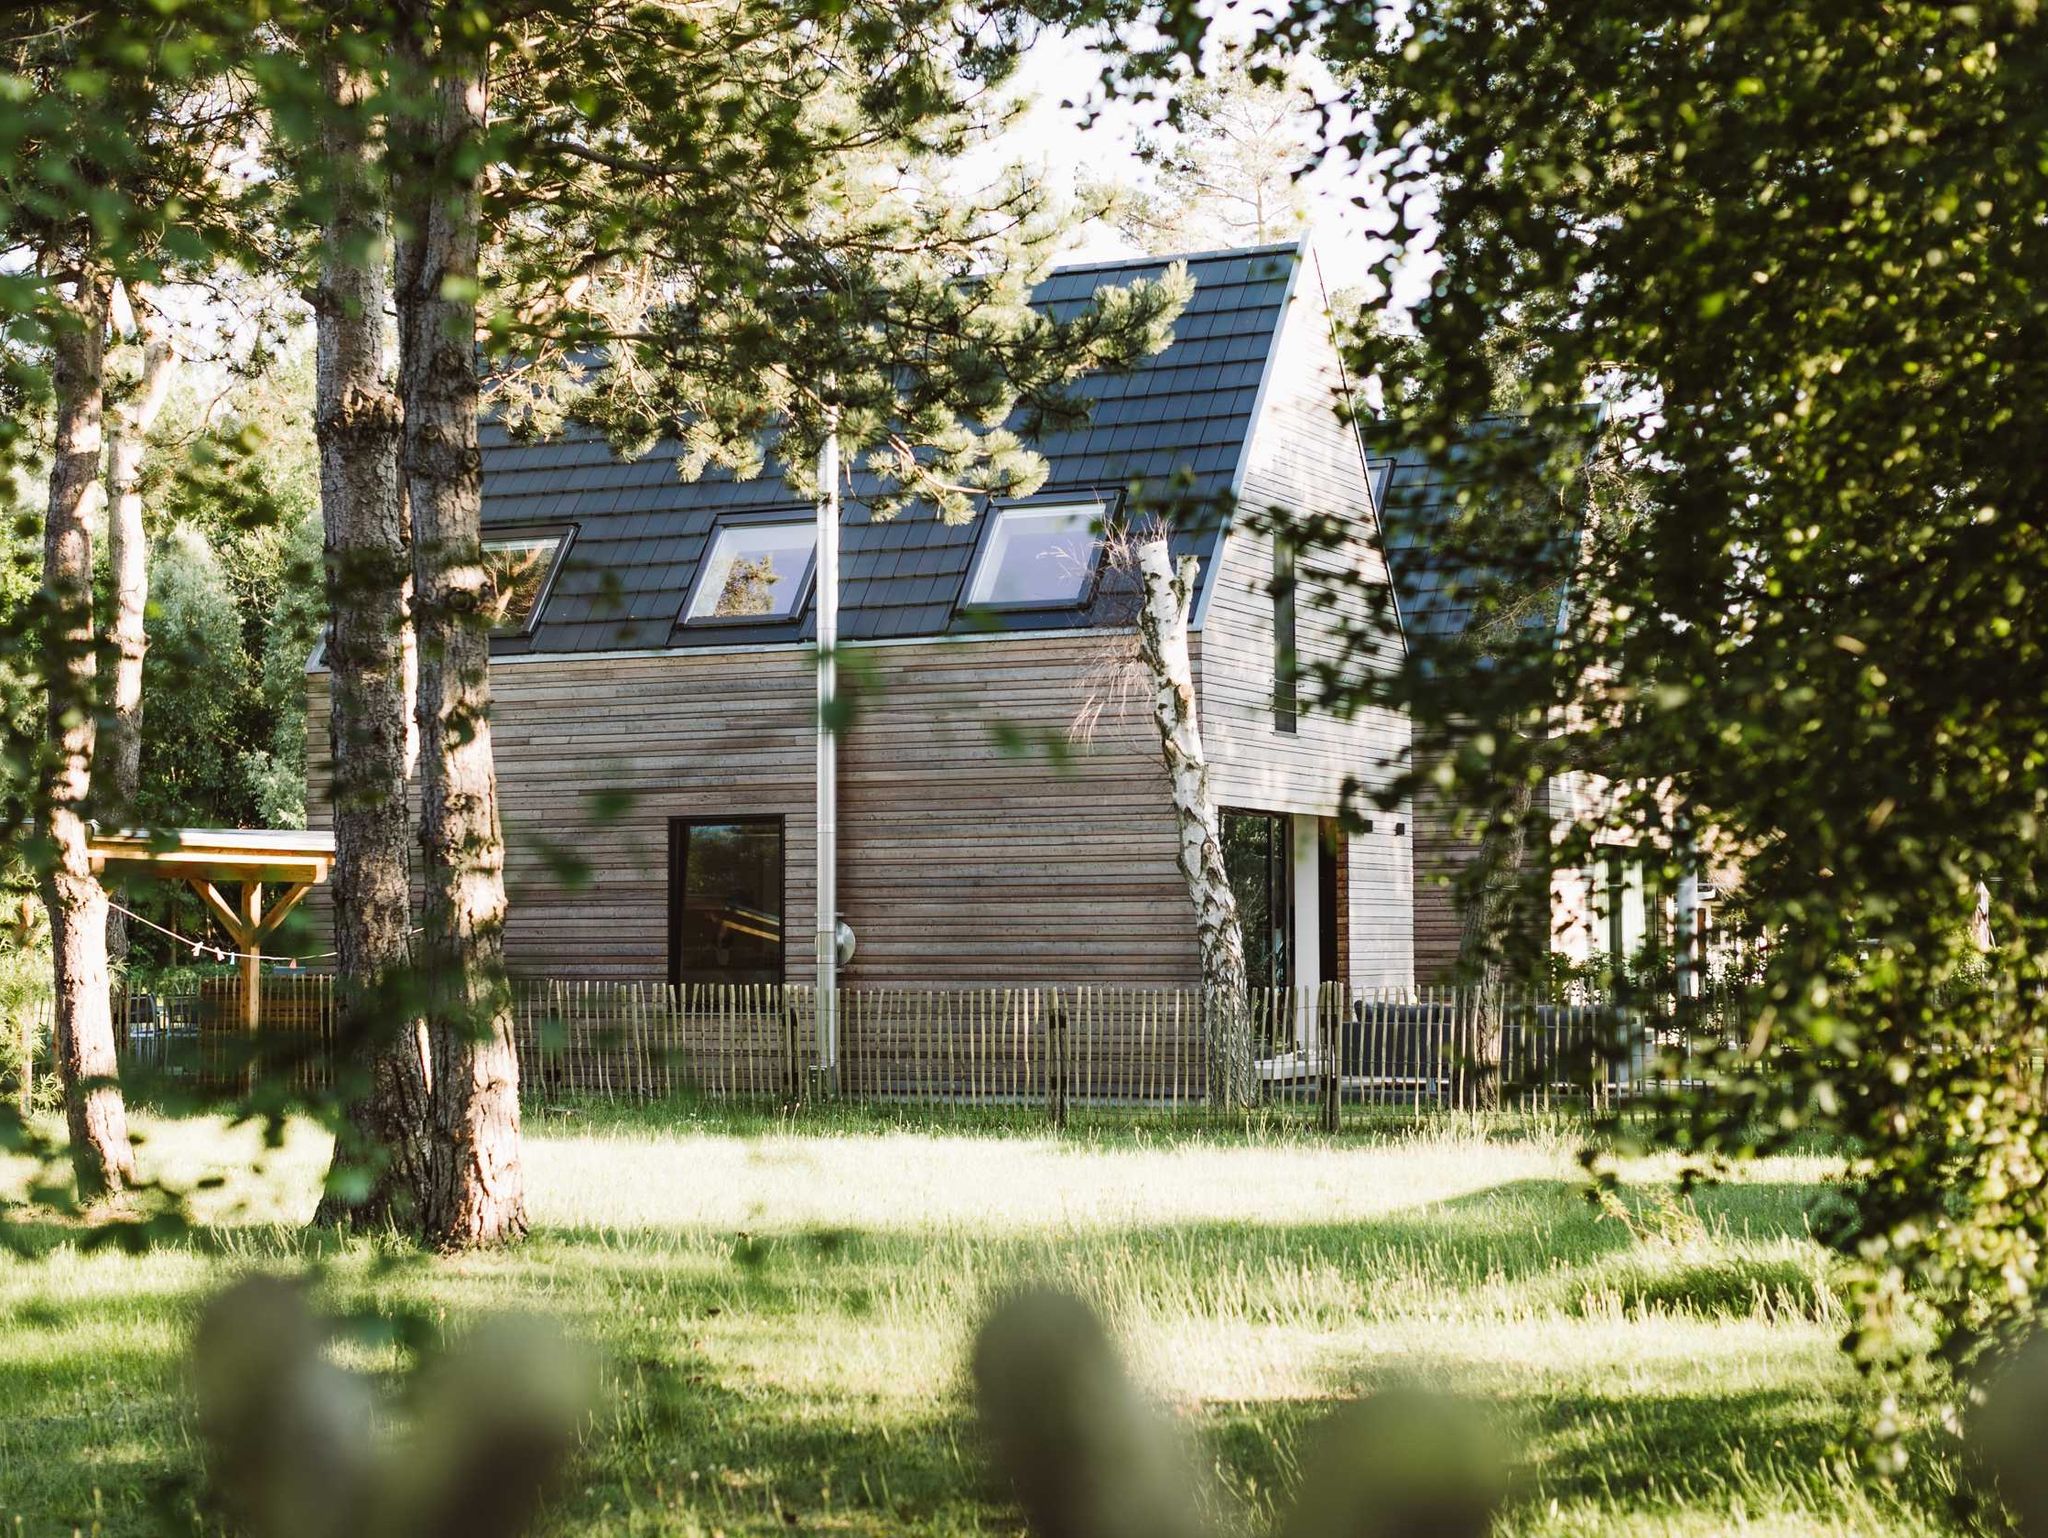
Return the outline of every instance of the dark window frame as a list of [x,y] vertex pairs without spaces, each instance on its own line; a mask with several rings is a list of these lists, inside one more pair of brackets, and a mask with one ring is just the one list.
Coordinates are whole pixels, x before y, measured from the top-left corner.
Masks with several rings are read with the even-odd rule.
[[1339,899],[1340,888],[1347,885],[1339,870],[1348,858],[1348,839],[1340,823],[1333,819],[1320,819],[1317,841],[1318,971],[1322,982],[1348,982],[1344,965],[1348,952],[1348,913]]
[[[1291,987],[1296,971],[1294,949],[1298,931],[1294,909],[1293,826],[1290,813],[1250,807],[1229,806],[1218,809],[1220,820],[1258,819],[1269,824],[1265,861],[1268,913],[1268,928],[1264,937],[1242,936],[1248,950],[1257,943],[1270,962],[1269,975],[1264,986],[1275,988]],[[1246,954],[1248,975],[1254,968],[1254,957]],[[1226,828],[1224,841],[1227,860],[1230,843]]]
[[690,830],[697,827],[774,826],[781,850],[776,896],[780,936],[776,946],[776,984],[786,983],[788,959],[788,847],[786,817],[782,814],[747,813],[726,815],[700,814],[673,816],[669,819],[668,846],[668,921],[667,925],[668,975],[670,986],[679,988],[687,983],[716,983],[717,979],[683,977],[681,943],[687,885],[687,838]]
[[545,539],[556,539],[558,544],[527,619],[518,627],[493,626],[489,632],[491,639],[519,639],[532,637],[581,528],[576,522],[542,522],[485,528],[480,535],[480,550],[487,552],[491,547],[538,543]]
[[[996,501],[980,517],[975,543],[955,607],[956,615],[1081,611],[1091,607],[1099,589],[1110,528],[1118,522],[1122,507],[1122,492],[1090,487],[1038,493],[1028,498]],[[1070,600],[975,601],[970,597],[990,552],[1001,515],[1013,511],[1027,513],[1091,504],[1101,507],[1101,526],[1092,549],[1086,576],[1078,596]]]
[[[781,509],[721,515],[708,532],[672,630],[748,626],[787,626],[801,623],[812,598],[817,568],[816,509]],[[811,550],[788,613],[781,615],[707,615],[693,619],[690,615],[710,570],[711,558],[724,531],[731,528],[797,526],[808,524],[812,532]]]

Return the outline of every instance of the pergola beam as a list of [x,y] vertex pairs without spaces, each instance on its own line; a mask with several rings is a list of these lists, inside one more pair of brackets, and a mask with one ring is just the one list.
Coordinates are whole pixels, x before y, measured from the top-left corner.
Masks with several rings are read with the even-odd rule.
[[187,883],[202,900],[212,917],[228,935],[237,950],[249,949],[255,937],[245,932],[242,917],[237,908],[226,899],[211,880],[192,877],[187,879]]

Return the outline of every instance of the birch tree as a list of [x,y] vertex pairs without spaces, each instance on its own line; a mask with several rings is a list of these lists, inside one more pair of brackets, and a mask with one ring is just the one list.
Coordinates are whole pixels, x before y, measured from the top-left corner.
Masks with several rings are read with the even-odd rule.
[[[248,120],[242,100],[226,83],[248,44],[250,17],[204,5],[178,10],[32,5],[11,9],[0,32],[10,104],[0,157],[6,263],[17,276],[32,263],[40,295],[37,332],[47,347],[54,444],[46,515],[41,668],[48,695],[46,758],[38,791],[44,890],[52,921],[59,1044],[75,1175],[82,1196],[115,1193],[135,1178],[118,1081],[108,984],[107,896],[89,867],[86,816],[95,803],[96,718],[106,700],[94,656],[91,514],[106,448],[107,334],[115,289],[142,296],[174,274],[203,272],[245,246],[253,221],[248,183],[228,173]],[[116,629],[123,637],[116,681],[124,706],[135,702],[136,543],[131,522],[118,533]],[[124,431],[110,477],[126,489],[137,452]]]
[[1177,830],[1176,858],[1194,911],[1204,990],[1211,1019],[1212,1074],[1216,1077],[1215,1097],[1229,1108],[1248,1106],[1254,1097],[1249,989],[1238,906],[1224,859],[1221,816],[1211,790],[1189,642],[1189,623],[1200,563],[1191,554],[1174,563],[1167,534],[1160,529],[1137,539],[1134,558],[1143,586],[1137,626],[1139,654],[1149,678],[1153,718],[1167,771]]
[[[123,820],[131,820],[140,785],[143,718],[143,669],[147,650],[146,617],[149,581],[142,484],[148,437],[170,392],[179,361],[167,321],[150,286],[139,282],[127,287],[138,356],[137,373],[128,391],[113,405],[107,457],[107,534],[111,613],[107,631],[115,669],[100,756],[104,767],[95,798],[101,810]],[[107,947],[111,964],[124,962],[127,952],[126,915],[110,906],[107,922]]]

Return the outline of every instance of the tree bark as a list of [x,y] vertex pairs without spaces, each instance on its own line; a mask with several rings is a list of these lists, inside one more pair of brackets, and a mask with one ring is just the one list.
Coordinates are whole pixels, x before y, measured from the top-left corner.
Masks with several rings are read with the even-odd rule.
[[516,1240],[526,1230],[517,1070],[510,991],[503,959],[503,853],[490,725],[488,582],[482,565],[475,301],[480,213],[474,151],[486,125],[487,69],[481,49],[443,34],[439,56],[411,60],[433,84],[431,105],[401,160],[397,206],[404,228],[398,264],[406,475],[412,517],[422,798],[420,838],[426,887],[422,950],[432,1054],[431,1153],[421,1215],[427,1241],[445,1250]]
[[409,814],[411,675],[406,592],[410,579],[400,460],[402,412],[388,375],[383,326],[389,297],[383,203],[361,116],[369,82],[330,61],[324,73],[333,111],[320,147],[331,186],[331,216],[323,233],[316,296],[316,414],[330,618],[326,655],[330,678],[335,929],[340,996],[339,1046],[348,1066],[350,1096],[315,1222],[324,1224],[410,1222],[426,1185],[429,1064],[410,974]]
[[1505,992],[1509,980],[1508,951],[1527,915],[1527,836],[1537,786],[1525,774],[1516,780],[1502,813],[1483,833],[1471,867],[1467,868],[1457,976],[1472,992],[1474,1025],[1465,1101],[1471,1109],[1492,1110],[1500,1108]]
[[1150,674],[1154,717],[1168,774],[1178,833],[1177,861],[1194,907],[1204,989],[1212,1019],[1213,1093],[1226,1107],[1248,1106],[1254,1097],[1248,983],[1240,918],[1224,859],[1220,814],[1210,788],[1189,647],[1190,609],[1197,567],[1193,557],[1184,558],[1176,571],[1164,536],[1140,541],[1135,554],[1145,590],[1138,623],[1140,656]]
[[[95,799],[103,818],[132,822],[139,792],[148,573],[141,484],[147,437],[169,393],[178,361],[160,312],[140,285],[131,285],[131,299],[143,356],[135,393],[114,408],[108,452],[108,556],[113,610],[108,629],[116,664],[109,711],[96,763]],[[129,944],[125,914],[109,907],[106,945],[111,964],[125,963]]]
[[106,949],[107,898],[89,863],[85,814],[90,795],[95,734],[95,665],[91,597],[93,566],[89,517],[103,450],[104,360],[111,285],[105,275],[89,270],[78,278],[51,340],[51,377],[56,413],[44,549],[44,601],[48,604],[43,651],[48,694],[48,759],[42,789],[44,831],[52,851],[42,887],[52,929],[57,1056],[65,1094],[72,1163],[80,1197],[88,1200],[117,1193],[133,1182],[135,1169],[118,1075]]

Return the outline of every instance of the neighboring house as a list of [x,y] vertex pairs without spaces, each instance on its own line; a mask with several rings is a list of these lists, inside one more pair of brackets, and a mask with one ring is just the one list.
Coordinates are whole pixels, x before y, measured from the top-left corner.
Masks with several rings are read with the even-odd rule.
[[[1410,828],[1405,809],[1340,828],[1346,781],[1384,786],[1409,746],[1406,718],[1382,709],[1339,720],[1297,702],[1275,674],[1286,627],[1303,662],[1338,657],[1340,620],[1362,623],[1370,607],[1358,587],[1387,581],[1358,440],[1334,413],[1343,385],[1318,271],[1305,247],[1277,246],[1187,258],[1196,289],[1167,349],[1127,374],[1091,377],[1092,421],[1037,442],[1052,467],[1044,488],[950,527],[918,507],[886,523],[869,519],[855,475],[842,524],[841,679],[857,691],[839,749],[839,909],[858,939],[841,985],[1197,984],[1196,936],[1159,747],[1142,692],[1070,744],[1100,664],[1132,628],[1132,579],[1105,564],[1099,529],[1145,498],[1235,500],[1238,516],[1176,531],[1178,546],[1201,559],[1196,660],[1203,724],[1245,913],[1255,981],[1403,987],[1413,980]],[[489,431],[483,453],[485,535],[500,576],[501,632],[493,647],[493,728],[512,902],[505,947],[522,974],[744,983],[810,979],[815,881],[814,510],[777,478],[680,480],[672,444],[628,463],[587,433],[522,443]],[[1267,507],[1348,519],[1357,535],[1344,549],[1301,559],[1293,595],[1274,594],[1275,549],[1248,516]],[[1049,307],[1165,267],[1148,260],[1062,268],[1035,295]],[[315,659],[308,724],[315,822],[327,780],[326,684]],[[1397,637],[1374,665],[1395,666]]]
[[[1578,514],[1515,502],[1501,475],[1470,449],[1476,439],[1517,434],[1520,421],[1503,417],[1477,422],[1441,468],[1412,452],[1368,456],[1375,506],[1380,511],[1407,647],[1426,677],[1437,672],[1453,690],[1459,669],[1490,667],[1492,650],[1546,649],[1557,644],[1572,613],[1569,590],[1582,530]],[[1537,831],[1526,846],[1524,870],[1531,910],[1519,932],[1515,969],[1540,975],[1553,957],[1574,967],[1598,969],[1668,953],[1679,930],[1678,893],[1661,878],[1662,857],[1648,861],[1641,850],[1619,842],[1601,847],[1591,867],[1561,867],[1553,857],[1552,841]],[[1423,793],[1414,800],[1415,968],[1420,985],[1441,985],[1457,981],[1464,928],[1459,880],[1480,852],[1479,834],[1459,825],[1452,804],[1436,793]],[[1514,582],[1495,581],[1477,561],[1458,525],[1469,516],[1487,517],[1491,508],[1520,521],[1528,567]],[[1532,811],[1551,829],[1598,823],[1605,784],[1594,776],[1574,772],[1547,780]],[[1694,931],[1702,956],[1712,953],[1720,888],[1709,880],[1698,887]],[[1413,748],[1420,759],[1455,751],[1456,741],[1427,741],[1419,728]]]

